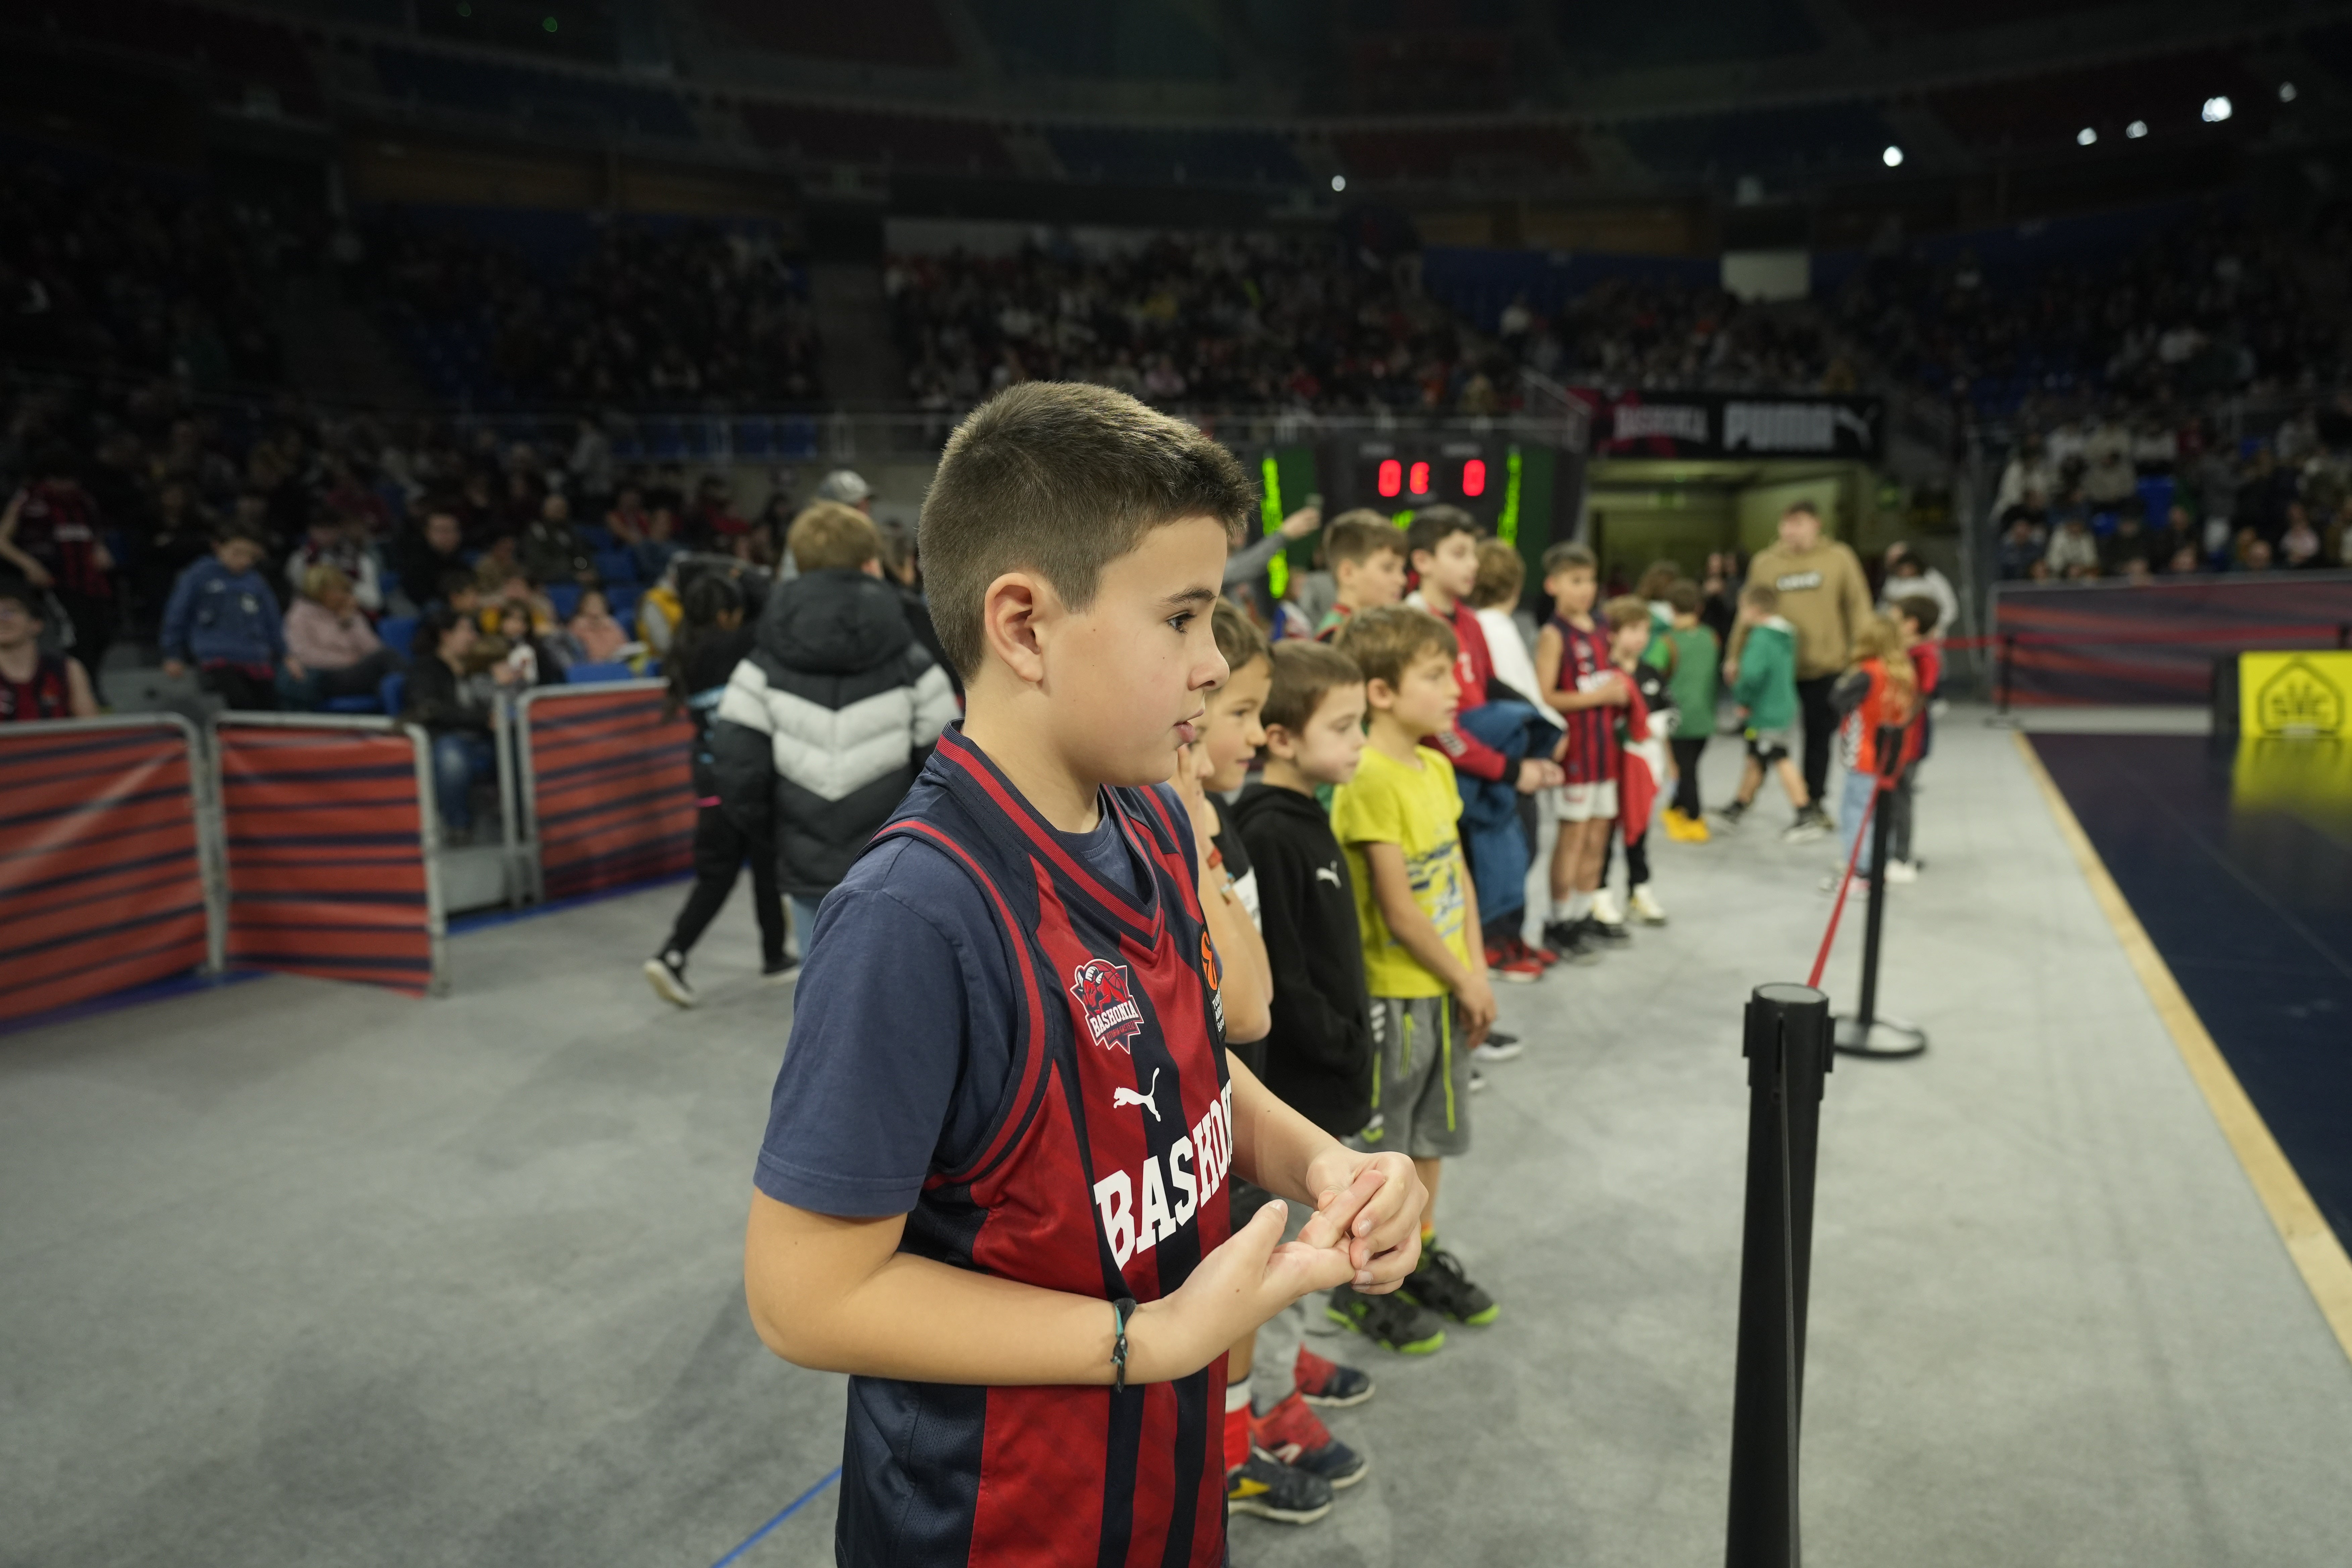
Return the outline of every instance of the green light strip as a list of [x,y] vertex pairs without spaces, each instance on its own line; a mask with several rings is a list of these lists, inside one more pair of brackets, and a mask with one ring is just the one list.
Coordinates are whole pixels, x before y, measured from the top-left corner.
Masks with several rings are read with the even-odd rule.
[[[1278,531],[1285,515],[1282,508],[1278,464],[1275,454],[1269,451],[1262,458],[1262,522],[1265,532],[1269,535]],[[1267,565],[1267,582],[1271,597],[1278,603],[1286,596],[1288,571],[1286,549],[1274,554]]]
[[1504,542],[1516,545],[1520,501],[1522,460],[1520,448],[1514,446],[1508,448],[1507,462],[1507,483],[1504,502],[1497,518],[1496,535]]

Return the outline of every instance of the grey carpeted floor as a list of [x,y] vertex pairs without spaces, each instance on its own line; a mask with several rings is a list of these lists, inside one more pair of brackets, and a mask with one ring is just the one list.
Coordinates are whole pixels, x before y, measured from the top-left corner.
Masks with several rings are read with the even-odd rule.
[[[732,906],[696,961],[707,1005],[681,1016],[656,1002],[635,969],[683,895],[672,887],[454,939],[454,995],[436,1002],[276,977],[0,1039],[0,1563],[14,1565],[711,1565],[838,1463],[840,1381],[779,1364],[751,1337],[740,1301],[740,1241],[749,1176],[792,994],[756,984],[748,911]],[[1930,1027],[1935,1048],[1914,1062],[1838,1064],[1824,1107],[1804,1467],[1806,1551],[1814,1564],[2327,1564],[2352,1554],[2352,1372],[2297,1279],[2003,734],[1958,712],[1943,728],[1919,813],[1927,877],[1891,905],[1885,1005]],[[1734,838],[1654,849],[1671,923],[1592,969],[1506,991],[1505,1018],[1530,1045],[1475,1100],[1477,1148],[1447,1174],[1444,1232],[1505,1305],[1501,1321],[1411,1363],[1343,1338],[1316,1342],[1374,1371],[1379,1398],[1331,1422],[1375,1467],[1320,1526],[1234,1525],[1235,1563],[1254,1564],[1704,1564],[1721,1558],[1746,1094],[1737,1029],[1749,986],[1803,975],[1829,905],[1812,888],[1830,853],[1775,843],[1782,806]],[[750,1568],[830,1562],[831,1489],[737,1560]],[[1828,974],[1833,996],[1853,988],[1860,911]],[[1718,795],[1737,758],[1718,741],[1706,772]]]

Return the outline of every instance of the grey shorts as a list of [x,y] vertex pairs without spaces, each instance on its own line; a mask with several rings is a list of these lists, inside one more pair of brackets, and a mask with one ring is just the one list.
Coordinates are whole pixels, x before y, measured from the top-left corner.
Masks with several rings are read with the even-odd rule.
[[1375,1053],[1371,1116],[1364,1130],[1349,1142],[1366,1151],[1395,1150],[1419,1160],[1464,1155],[1469,1149],[1469,1054],[1459,1040],[1452,996],[1370,999]]
[[1769,768],[1790,754],[1790,731],[1787,729],[1759,730],[1750,727],[1745,731],[1748,756]]

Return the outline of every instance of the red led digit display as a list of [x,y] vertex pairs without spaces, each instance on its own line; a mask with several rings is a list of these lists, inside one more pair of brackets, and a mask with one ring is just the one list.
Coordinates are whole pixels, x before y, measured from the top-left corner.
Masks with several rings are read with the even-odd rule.
[[1424,461],[1416,461],[1410,466],[1409,485],[1411,493],[1417,496],[1425,495],[1430,492],[1431,478],[1430,465]]
[[1471,458],[1465,462],[1462,472],[1461,484],[1462,493],[1466,497],[1477,497],[1483,495],[1486,480],[1486,466],[1482,458]]
[[1385,498],[1394,498],[1400,494],[1402,483],[1402,466],[1399,460],[1391,458],[1381,461],[1377,472],[1377,486],[1380,495]]

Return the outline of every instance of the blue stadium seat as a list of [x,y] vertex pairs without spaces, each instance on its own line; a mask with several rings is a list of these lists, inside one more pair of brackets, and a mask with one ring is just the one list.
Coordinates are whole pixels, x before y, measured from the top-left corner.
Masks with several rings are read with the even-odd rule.
[[613,549],[596,552],[594,564],[600,579],[607,587],[618,584],[635,584],[639,579],[637,562],[633,552],[624,549]]
[[584,662],[572,666],[565,675],[567,683],[576,684],[635,679],[635,672],[624,662]]
[[397,717],[404,711],[406,682],[405,673],[394,672],[384,677],[379,687],[379,700],[385,713]]
[[412,645],[419,617],[415,616],[386,616],[377,624],[377,634],[386,647],[404,659],[412,655]]
[[545,591],[559,620],[568,622],[577,611],[583,590],[575,584],[555,584],[548,585]]
[[380,692],[375,694],[359,694],[328,699],[322,710],[330,713],[358,715],[384,713]]
[[581,543],[592,552],[601,552],[614,548],[614,539],[603,524],[581,523],[575,525],[574,531]]
[[615,619],[626,624],[632,620],[642,595],[640,588],[632,584],[610,584],[604,589],[608,609]]

